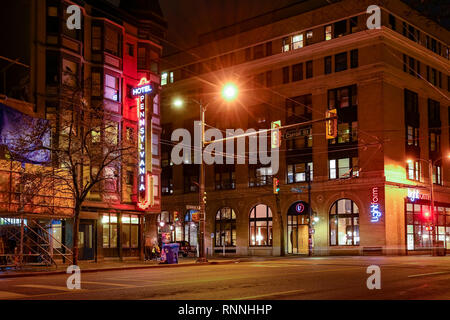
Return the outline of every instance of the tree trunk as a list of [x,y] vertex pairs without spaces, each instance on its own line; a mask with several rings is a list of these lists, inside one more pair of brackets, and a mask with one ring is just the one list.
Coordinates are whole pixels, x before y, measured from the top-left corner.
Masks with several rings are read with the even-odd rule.
[[281,209],[280,203],[280,199],[278,194],[277,193],[276,198],[277,214],[279,223],[280,233],[280,256],[285,256],[285,245],[284,230],[284,226]]
[[73,246],[72,250],[73,252],[73,265],[78,265],[79,249],[79,231],[80,219],[81,207],[80,205],[76,205],[74,211],[73,232],[73,238],[72,236]]

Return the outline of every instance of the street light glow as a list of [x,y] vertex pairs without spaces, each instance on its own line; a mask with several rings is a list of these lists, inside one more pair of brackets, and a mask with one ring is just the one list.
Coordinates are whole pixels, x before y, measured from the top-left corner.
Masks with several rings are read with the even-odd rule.
[[178,108],[180,108],[184,105],[184,101],[180,98],[176,98],[173,102],[173,105]]
[[222,91],[222,95],[225,100],[228,101],[232,101],[236,99],[238,94],[238,89],[236,85],[232,83],[229,83],[225,85]]

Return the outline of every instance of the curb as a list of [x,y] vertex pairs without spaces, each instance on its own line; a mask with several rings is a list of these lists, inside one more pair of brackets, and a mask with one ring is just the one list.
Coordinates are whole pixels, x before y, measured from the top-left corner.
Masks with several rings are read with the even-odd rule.
[[[107,268],[91,269],[81,270],[82,273],[91,273],[111,271],[133,270],[150,269],[174,268],[185,267],[201,266],[210,265],[222,265],[238,263],[241,261],[239,260],[229,260],[225,261],[215,261],[203,263],[191,263],[179,264],[167,265],[167,264],[143,266],[123,267],[115,267]],[[38,276],[57,275],[63,274],[67,274],[66,271],[60,270],[62,271],[54,271],[32,272],[0,275],[0,279],[11,278],[17,278]]]

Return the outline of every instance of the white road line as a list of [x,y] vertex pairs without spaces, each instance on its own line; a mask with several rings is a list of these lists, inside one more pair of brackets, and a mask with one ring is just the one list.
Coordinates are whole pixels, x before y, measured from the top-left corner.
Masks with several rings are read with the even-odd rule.
[[114,286],[126,288],[136,288],[136,286],[132,285],[123,284],[107,282],[101,282],[87,281],[83,281],[82,279],[81,284],[81,285],[86,284],[91,284],[107,286]]
[[265,297],[277,296],[284,295],[289,295],[289,294],[305,292],[305,290],[303,289],[298,289],[300,290],[295,290],[280,292],[276,292],[267,294],[251,296],[247,297],[232,299],[233,300],[248,300],[257,299]]
[[444,271],[443,272],[439,272],[429,273],[421,274],[411,275],[407,277],[409,278],[421,277],[435,275],[446,274],[450,274],[450,271]]
[[[58,286],[47,285],[31,284],[25,284],[23,285],[16,285],[16,287],[31,288],[46,289],[50,290],[63,291],[74,291],[67,288],[68,287]],[[81,290],[76,290],[79,291]]]

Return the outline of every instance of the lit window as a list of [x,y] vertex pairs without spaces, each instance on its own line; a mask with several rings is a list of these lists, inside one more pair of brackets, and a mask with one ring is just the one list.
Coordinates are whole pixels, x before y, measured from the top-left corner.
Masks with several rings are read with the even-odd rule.
[[292,46],[293,50],[295,50],[303,47],[304,46],[303,39],[303,34],[299,34],[292,37]]
[[284,52],[288,52],[290,49],[290,40],[288,37],[283,39],[283,44],[282,51]]
[[249,244],[251,246],[272,246],[273,235],[272,226],[273,223],[272,218],[272,212],[270,208],[266,205],[258,205],[251,209],[250,213],[249,226],[250,231]]
[[332,39],[332,27],[333,26],[329,25],[325,27],[325,40],[327,41]]
[[360,243],[359,220],[359,210],[356,204],[352,200],[346,199],[340,199],[334,203],[330,210],[330,246],[358,246]]
[[168,79],[168,73],[162,73],[161,76],[161,84],[162,86],[167,85],[168,81],[167,83]]
[[170,72],[169,77],[169,79],[170,83],[174,83],[174,72]]
[[219,210],[216,215],[215,224],[215,246],[218,247],[236,247],[236,215],[233,209],[226,207]]
[[113,76],[106,74],[105,77],[105,90],[104,97],[111,100],[115,101],[119,101],[119,79]]

